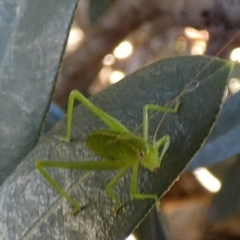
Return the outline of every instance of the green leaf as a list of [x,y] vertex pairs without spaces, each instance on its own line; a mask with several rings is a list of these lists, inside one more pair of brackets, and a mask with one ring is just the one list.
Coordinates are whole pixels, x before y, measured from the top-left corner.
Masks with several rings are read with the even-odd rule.
[[220,162],[235,156],[240,153],[240,144],[239,146],[240,138],[240,116],[239,112],[240,106],[240,91],[238,93],[231,95],[223,105],[222,110],[216,123],[211,133],[206,142],[188,167],[188,169],[193,169],[199,167],[205,166],[209,166]]
[[[68,214],[71,210],[69,204],[59,196],[56,192],[42,177],[35,169],[34,164],[38,159],[49,159],[53,160],[78,161],[97,158],[83,146],[87,136],[91,131],[106,127],[83,106],[77,106],[74,115],[74,124],[72,133],[73,141],[69,144],[60,141],[59,137],[65,134],[65,119],[55,126],[37,145],[0,189],[0,232],[4,239],[82,239],[91,240],[96,239],[121,240],[133,231],[155,204],[153,200],[131,200],[129,195],[130,173],[116,186],[116,191],[124,205],[117,215],[113,214],[114,205],[106,194],[105,187],[117,172],[104,172],[92,173],[84,179],[85,173],[80,171],[71,171],[63,169],[51,169],[51,175],[66,189],[70,189],[73,197],[86,207],[74,217]],[[155,114],[150,123],[150,130],[152,137],[159,123],[163,119],[160,129],[157,134],[157,138],[168,133],[171,137],[171,143],[161,167],[157,172],[153,173],[143,169],[140,171],[139,186],[141,192],[148,193],[156,193],[160,196],[167,191],[198,150],[210,131],[218,115],[225,90],[233,65],[229,62],[213,58],[197,56],[193,57],[181,57],[166,59],[152,64],[128,76],[123,80],[92,98],[92,102],[118,119],[130,129],[136,129],[142,122],[142,109],[144,104],[150,103],[164,105],[179,95],[181,103],[180,108],[177,114],[168,114],[164,117],[160,114]],[[141,134],[141,128],[137,132]]]
[[41,129],[41,125],[46,114],[55,83],[56,74],[58,71],[67,35],[75,8],[78,1],[69,0],[60,1],[56,0],[28,1],[6,1],[0,0],[0,15],[5,17],[1,18],[0,62],[1,66],[0,75],[0,109],[1,113],[0,130],[0,185],[21,160],[33,147],[36,143]]

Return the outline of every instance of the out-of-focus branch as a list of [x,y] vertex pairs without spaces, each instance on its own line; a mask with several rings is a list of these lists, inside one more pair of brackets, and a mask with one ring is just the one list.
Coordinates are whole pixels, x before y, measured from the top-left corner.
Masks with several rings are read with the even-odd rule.
[[[98,20],[94,25],[87,33],[84,41],[80,48],[74,53],[66,58],[63,63],[58,79],[54,100],[61,106],[66,106],[67,99],[69,94],[72,89],[77,89],[83,92],[87,92],[87,89],[99,71],[102,65],[101,61],[105,55],[112,51],[116,46],[120,42],[131,32],[146,22],[161,16],[162,18],[171,16],[176,23],[181,26],[190,26],[203,29],[208,29],[222,28],[222,33],[211,36],[217,39],[224,37],[219,46],[223,46],[230,38],[227,32],[232,28],[240,25],[240,19],[236,16],[234,19],[233,16],[229,17],[229,9],[231,9],[230,0],[228,5],[220,0],[205,0],[203,1],[195,0],[120,0],[116,1],[110,9],[102,16]],[[208,53],[213,54],[219,51],[209,49]],[[240,4],[235,4],[235,8],[240,8]]]
[[85,40],[80,49],[66,59],[63,64],[59,77],[54,100],[59,104],[63,106],[65,105],[70,91],[75,88],[76,89],[83,90],[87,88],[101,67],[101,61],[106,54],[112,51],[117,44],[130,32],[146,21],[159,16],[159,10],[156,8],[155,1],[149,0],[122,0],[116,2],[110,10],[99,19],[93,27],[90,33],[86,36]]
[[215,0],[215,7],[213,12],[205,12],[205,17],[209,24],[208,28],[210,39],[206,53],[208,55],[212,55],[216,56],[223,58],[228,58],[230,53],[232,49],[240,45],[240,34],[239,30],[240,22],[240,17],[239,13],[240,9],[240,0],[233,1]]
[[209,41],[208,46],[206,51],[206,55],[210,55],[215,56],[222,58],[228,59],[231,51],[235,48],[240,46],[240,34],[239,29],[233,30],[227,30],[221,27],[219,28],[216,27],[209,30]]

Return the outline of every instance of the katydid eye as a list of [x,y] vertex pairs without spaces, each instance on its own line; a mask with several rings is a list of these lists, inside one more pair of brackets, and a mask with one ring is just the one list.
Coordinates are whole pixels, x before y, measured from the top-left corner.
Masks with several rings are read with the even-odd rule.
[[139,157],[142,158],[143,158],[145,154],[144,153],[141,149],[139,152]]

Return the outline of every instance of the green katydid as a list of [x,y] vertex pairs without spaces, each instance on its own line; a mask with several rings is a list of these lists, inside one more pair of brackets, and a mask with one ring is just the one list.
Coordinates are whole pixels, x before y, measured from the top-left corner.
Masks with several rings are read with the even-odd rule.
[[[63,139],[68,143],[71,139],[72,117],[73,113],[74,101],[78,100],[93,113],[101,119],[110,129],[98,130],[94,131],[87,137],[86,146],[103,159],[99,161],[69,162],[41,160],[36,161],[36,167],[51,185],[74,207],[72,213],[73,215],[79,212],[81,208],[80,204],[69,195],[47,172],[45,168],[55,167],[60,168],[76,169],[90,171],[106,171],[119,170],[119,172],[107,186],[106,189],[109,196],[116,205],[115,211],[118,211],[122,204],[114,192],[114,188],[120,179],[125,175],[128,170],[133,169],[130,187],[130,194],[133,199],[152,199],[157,200],[157,195],[139,193],[137,189],[138,171],[140,163],[145,168],[151,171],[153,171],[159,168],[163,157],[168,149],[170,142],[170,136],[166,135],[150,144],[149,137],[149,111],[157,111],[173,113],[177,113],[180,102],[177,100],[173,108],[150,104],[144,105],[143,110],[143,138],[129,131],[122,123],[93,104],[79,92],[75,90],[70,93],[67,114],[66,137]],[[159,150],[161,147],[161,152],[159,155]]]

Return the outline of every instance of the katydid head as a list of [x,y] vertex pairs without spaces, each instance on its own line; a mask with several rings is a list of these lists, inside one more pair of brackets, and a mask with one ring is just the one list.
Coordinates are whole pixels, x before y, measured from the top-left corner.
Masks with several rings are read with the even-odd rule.
[[143,166],[152,172],[157,170],[160,166],[160,163],[158,153],[158,148],[155,147],[151,145],[150,147],[149,145],[148,151],[143,157],[142,155],[141,163]]
[[[148,150],[141,162],[143,166],[151,171],[153,171],[157,170],[160,166],[162,159],[169,147],[170,143],[170,136],[168,135],[164,135],[163,137],[158,140],[158,141],[153,143],[153,145],[148,144]],[[161,148],[161,152],[159,155],[159,148]]]

